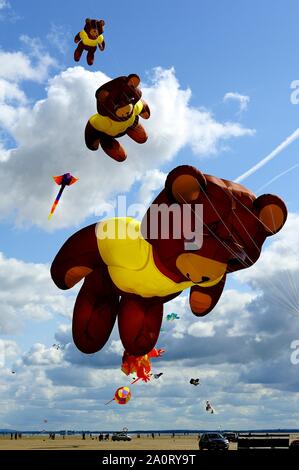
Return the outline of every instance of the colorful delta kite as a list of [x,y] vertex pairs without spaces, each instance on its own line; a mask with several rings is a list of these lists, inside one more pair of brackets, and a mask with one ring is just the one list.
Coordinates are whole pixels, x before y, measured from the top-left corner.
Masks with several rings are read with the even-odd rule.
[[52,206],[49,214],[48,219],[49,220],[51,219],[54,213],[59,202],[61,196],[66,186],[70,186],[78,181],[78,178],[73,177],[70,173],[67,173],[60,176],[53,176],[54,181],[59,185],[61,186],[61,187],[58,193]]
[[123,405],[127,403],[130,399],[131,397],[131,392],[129,387],[125,386],[117,389],[115,393],[114,398],[107,402],[106,405],[112,402],[113,400],[117,402],[118,404]]
[[133,374],[138,377],[130,383],[133,384],[140,380],[147,382],[150,380],[152,374],[151,371],[151,363],[150,358],[159,357],[166,351],[163,349],[154,349],[147,354],[142,356],[137,356],[131,355],[124,351],[122,362],[121,370],[127,375]]
[[168,322],[169,321],[173,321],[177,319],[181,319],[180,318],[176,313],[170,313],[172,314],[168,314],[166,318]]
[[103,34],[105,22],[102,20],[91,19],[87,18],[85,21],[84,29],[79,32],[74,38],[74,42],[79,44],[78,45],[74,53],[74,59],[77,63],[80,59],[83,51],[86,50],[87,52],[87,61],[88,65],[92,65],[94,61],[94,54],[98,46],[100,51],[104,51],[105,47],[105,43]]
[[140,144],[145,143],[148,137],[146,131],[139,122],[139,116],[147,120],[150,116],[150,111],[149,107],[145,101],[141,99],[142,93],[139,87],[140,79],[138,75],[134,74],[127,76],[122,76],[108,82],[103,85],[96,91],[97,109],[97,113],[90,117],[85,129],[85,141],[86,145],[90,150],[95,151],[101,146],[104,152],[113,159],[119,162],[123,162],[127,157],[125,150],[116,139],[122,136],[127,135],[136,142]]
[[[228,275],[251,266],[259,259],[263,245],[267,238],[280,231],[287,219],[287,210],[283,201],[275,195],[264,194],[257,197],[246,187],[228,180],[204,174],[192,166],[183,165],[172,170],[167,176],[164,189],[158,194],[141,222],[129,217],[123,217],[107,219],[83,228],[68,239],[57,254],[51,266],[51,276],[56,285],[63,290],[71,288],[85,278],[74,306],[73,323],[73,339],[79,350],[88,354],[98,352],[107,343],[117,318],[120,336],[124,349],[129,355],[140,356],[148,354],[156,345],[162,324],[164,304],[178,296],[185,290],[190,289],[189,298],[190,309],[196,317],[203,317],[214,309],[222,294]],[[153,210],[161,205],[171,207],[175,203],[181,211]],[[190,217],[182,217],[183,208],[190,207]],[[165,226],[169,227],[167,240],[162,231]],[[200,218],[196,211],[200,205],[201,209]],[[193,231],[191,244],[190,227]],[[188,218],[188,228],[184,225]]]
[[191,378],[190,380],[190,384],[195,385],[195,386],[199,385],[200,381],[199,383],[199,378],[193,379],[195,378]]

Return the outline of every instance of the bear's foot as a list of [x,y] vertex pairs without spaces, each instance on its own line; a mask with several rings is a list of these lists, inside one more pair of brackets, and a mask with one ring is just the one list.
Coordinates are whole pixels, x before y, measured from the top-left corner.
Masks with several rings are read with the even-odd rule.
[[102,148],[106,154],[116,161],[121,162],[125,161],[127,157],[127,155],[124,149],[119,143],[117,140],[113,139],[113,141],[111,138],[111,141],[105,141],[101,140],[100,143]]
[[137,124],[136,126],[128,128],[127,131],[128,136],[136,142],[141,144],[146,142],[148,138],[147,134],[145,130],[141,124]]
[[74,52],[74,61],[78,62],[80,60],[82,52],[80,50],[76,49]]
[[94,56],[89,54],[87,54],[87,64],[91,66],[92,65],[93,65],[94,60]]

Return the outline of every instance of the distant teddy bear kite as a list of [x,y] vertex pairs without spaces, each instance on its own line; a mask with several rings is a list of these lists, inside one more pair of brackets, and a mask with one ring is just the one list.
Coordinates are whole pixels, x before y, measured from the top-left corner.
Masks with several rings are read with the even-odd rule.
[[88,65],[92,65],[94,61],[94,55],[97,45],[102,52],[105,48],[105,43],[103,35],[104,27],[105,23],[104,20],[99,20],[86,18],[84,29],[77,34],[74,39],[74,42],[79,44],[78,45],[74,53],[74,59],[77,63],[80,60],[83,50],[87,50],[87,61]]
[[129,74],[131,75],[118,77],[106,83],[99,88],[95,94],[97,102],[97,113],[90,117],[85,130],[85,138],[86,146],[91,150],[96,151],[100,145],[106,154],[115,160],[121,162],[125,160],[127,156],[125,150],[120,143],[116,139],[126,134],[137,143],[145,143],[148,137],[146,131],[139,122],[139,115],[144,119],[150,118],[150,111],[149,107],[145,101],[141,99],[142,93],[139,87],[140,79],[138,75],[134,74]]

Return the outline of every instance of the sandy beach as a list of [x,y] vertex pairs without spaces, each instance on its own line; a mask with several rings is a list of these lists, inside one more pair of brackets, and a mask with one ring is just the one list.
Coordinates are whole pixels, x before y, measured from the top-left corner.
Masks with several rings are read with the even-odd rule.
[[[198,443],[197,434],[185,436],[181,434],[173,438],[168,435],[157,436],[153,439],[150,434],[148,437],[144,435],[139,438],[135,435],[132,436],[132,440],[128,442],[120,441],[112,441],[110,434],[110,439],[106,441],[99,441],[97,435],[91,438],[88,434],[84,441],[80,435],[76,436],[67,436],[63,439],[61,435],[56,435],[54,441],[47,436],[24,436],[20,439],[10,439],[10,435],[0,436],[0,450],[78,450],[131,450],[168,450],[179,451],[184,450],[189,451],[198,450]],[[237,450],[237,443],[231,441],[229,450]],[[295,439],[299,439],[299,434],[290,434],[290,442]]]
[[[0,437],[0,450],[112,450],[188,450],[198,450],[198,441],[196,435],[188,436],[177,436],[173,438],[169,436],[158,436],[153,439],[152,437],[140,437],[132,436],[132,440],[128,442],[118,441],[100,441],[95,436],[92,440],[88,435],[84,441],[81,436],[66,436],[64,440],[62,436],[56,436],[55,440],[51,440],[46,436],[23,436],[22,439],[15,440],[11,440],[10,436]],[[232,450],[236,448],[236,443],[231,443],[230,447]]]

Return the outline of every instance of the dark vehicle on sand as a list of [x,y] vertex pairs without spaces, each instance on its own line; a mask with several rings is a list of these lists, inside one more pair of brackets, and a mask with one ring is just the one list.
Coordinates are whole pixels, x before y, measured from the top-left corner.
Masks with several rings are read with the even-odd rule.
[[123,432],[118,432],[120,433],[114,433],[112,436],[112,441],[130,441],[133,439],[127,433]]
[[223,436],[222,434],[218,433],[204,433],[200,436],[199,443],[199,450],[205,450],[203,449],[212,450],[228,450],[229,448],[229,443],[228,439]]

